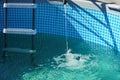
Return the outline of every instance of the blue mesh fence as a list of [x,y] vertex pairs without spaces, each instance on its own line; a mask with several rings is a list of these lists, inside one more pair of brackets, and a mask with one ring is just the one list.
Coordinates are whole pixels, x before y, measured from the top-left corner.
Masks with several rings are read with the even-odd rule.
[[[97,43],[103,45],[108,46],[112,48],[116,48],[116,49],[120,50],[120,45],[119,38],[120,40],[119,32],[120,28],[119,30],[120,23],[119,25],[120,16],[110,13],[103,11],[99,11],[86,8],[83,8],[79,6],[70,4],[66,6],[66,9],[62,4],[58,4],[38,3],[38,6],[36,10],[35,11],[35,26],[37,30],[38,33],[45,33],[58,35],[62,35],[66,36],[64,31],[67,31],[67,36],[85,40]],[[32,10],[30,9],[9,9],[8,12],[9,12],[8,17],[8,27],[29,28],[33,27],[32,26]],[[0,4],[0,29],[1,33],[4,25],[4,11],[3,6],[4,5]],[[66,30],[65,25],[65,21],[67,24],[67,30]],[[66,10],[66,19],[65,16],[65,8]]]

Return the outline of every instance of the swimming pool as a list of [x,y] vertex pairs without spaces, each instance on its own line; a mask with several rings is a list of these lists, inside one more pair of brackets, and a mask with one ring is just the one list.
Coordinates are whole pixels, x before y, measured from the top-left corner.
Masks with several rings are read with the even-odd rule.
[[[35,56],[35,60],[38,66],[36,67],[31,66],[30,63],[29,54],[22,55],[20,54],[8,54],[8,58],[6,63],[4,64],[0,64],[0,79],[3,80],[58,80],[81,80],[79,79],[86,80],[119,80],[120,78],[119,65],[120,67],[119,60],[119,39],[119,18],[120,20],[119,14],[105,12],[105,6],[103,3],[101,10],[91,9],[87,8],[83,8],[83,6],[79,4],[79,5],[73,2],[68,2],[70,3],[65,6],[61,4],[50,4],[46,3],[38,4],[38,8],[36,10],[36,17],[35,24],[38,33],[35,38],[35,45],[37,52]],[[16,27],[30,28],[31,24],[27,24],[27,23],[31,23],[31,10],[29,9],[11,9],[9,10],[10,14],[8,14],[9,19],[7,20],[11,21],[8,25],[14,27],[18,26]],[[15,46],[17,46],[25,48],[31,46],[29,39],[30,36],[18,35],[9,35],[8,40],[9,46],[17,47]],[[0,10],[1,19],[0,28],[0,29],[2,33],[3,23],[3,13],[2,4]],[[0,50],[2,50],[3,40],[3,34],[0,34],[0,38],[1,38],[0,42],[1,44],[0,46]],[[66,37],[67,35],[68,46],[68,50],[66,50]],[[11,24],[12,20],[16,24]],[[67,29],[66,31],[65,25],[67,25]],[[66,17],[65,14],[65,7],[66,9]],[[24,16],[23,21],[22,20],[22,16]],[[91,3],[95,5],[97,4]]]
[[36,40],[36,44],[40,44],[38,48],[37,46],[38,53],[36,54],[36,58],[35,60],[38,65],[37,67],[32,67],[30,64],[29,54],[25,54],[25,55],[11,53],[10,56],[8,53],[8,58],[6,63],[0,65],[1,70],[0,71],[1,74],[0,77],[3,80],[40,80],[38,79],[45,80],[57,80],[81,80],[79,79],[86,80],[108,80],[110,79],[115,80],[119,80],[120,79],[120,75],[119,68],[120,67],[119,62],[119,56],[115,54],[114,50],[112,49],[101,45],[86,41],[68,37],[69,47],[69,49],[66,53],[66,49],[65,37],[56,35],[44,34],[40,34],[37,36],[38,40]]

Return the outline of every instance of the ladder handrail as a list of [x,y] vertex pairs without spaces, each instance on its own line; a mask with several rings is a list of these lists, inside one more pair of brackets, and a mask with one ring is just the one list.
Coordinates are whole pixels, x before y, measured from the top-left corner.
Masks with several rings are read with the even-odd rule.
[[[6,7],[4,10],[4,28],[7,28],[7,12],[8,12]],[[6,49],[7,45],[7,34],[4,34],[4,46]],[[7,3],[7,0],[4,0],[5,3]]]
[[[34,31],[35,27],[35,9],[33,7],[32,12],[32,28]],[[34,51],[35,47],[34,42],[34,37],[36,36],[32,35],[32,47],[31,47]],[[35,3],[35,0],[31,1],[34,3]]]

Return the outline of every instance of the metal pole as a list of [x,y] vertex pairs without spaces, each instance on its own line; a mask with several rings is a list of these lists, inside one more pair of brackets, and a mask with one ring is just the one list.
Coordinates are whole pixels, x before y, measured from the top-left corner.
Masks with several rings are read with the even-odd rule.
[[[7,28],[7,7],[5,7],[4,12],[4,28]],[[4,33],[4,48],[7,48],[7,35],[8,34]],[[3,53],[3,58],[5,62],[5,60],[7,55],[5,51]],[[4,3],[7,3],[7,0],[4,0]]]
[[[33,8],[32,13],[32,29],[35,30],[35,8]],[[32,48],[34,51],[35,46],[34,48],[34,35],[32,35]],[[35,0],[33,0],[33,3],[35,3]]]
[[[4,13],[4,28],[7,28],[7,8],[5,6]],[[6,49],[7,45],[6,37],[7,39],[6,34],[4,34],[4,39],[5,43],[4,46]],[[7,0],[6,0],[3,2],[7,3]]]
[[[32,29],[35,30],[35,8],[33,8],[32,11]],[[35,48],[34,37],[36,36],[32,35],[32,50],[36,49]],[[31,63],[34,64],[34,56],[32,52],[31,57]],[[35,3],[35,0],[33,0],[32,3]]]

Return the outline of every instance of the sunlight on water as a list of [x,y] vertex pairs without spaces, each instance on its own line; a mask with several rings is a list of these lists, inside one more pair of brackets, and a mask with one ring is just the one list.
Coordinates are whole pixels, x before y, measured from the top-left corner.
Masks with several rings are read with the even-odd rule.
[[101,55],[89,54],[82,54],[72,53],[71,49],[69,49],[66,53],[59,56],[53,58],[54,61],[51,61],[51,64],[46,66],[44,66],[44,65],[38,68],[39,69],[31,70],[30,72],[26,73],[23,74],[22,79],[25,80],[120,80],[120,72],[118,71],[119,69],[119,65],[116,63],[118,59],[112,56],[106,55],[105,54],[100,56]]

